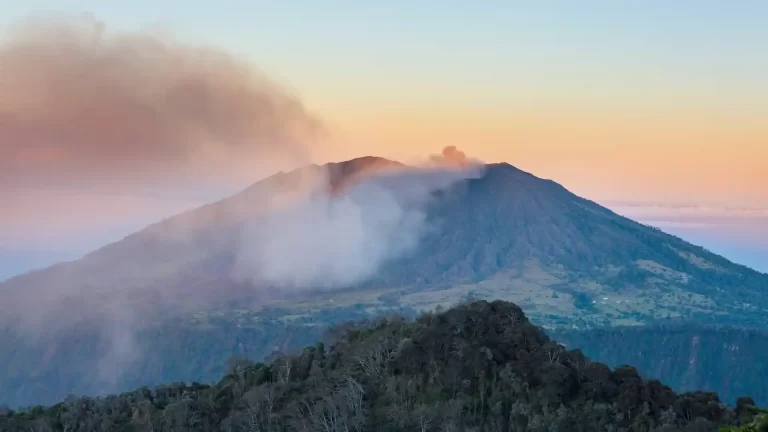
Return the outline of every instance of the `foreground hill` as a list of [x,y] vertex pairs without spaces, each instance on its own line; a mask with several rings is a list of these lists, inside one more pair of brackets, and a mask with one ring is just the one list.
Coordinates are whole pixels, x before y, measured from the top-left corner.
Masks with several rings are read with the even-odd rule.
[[[23,275],[0,284],[0,389],[0,404],[18,406],[57,400],[69,393],[97,394],[107,388],[114,392],[170,379],[211,381],[221,373],[219,358],[241,353],[258,360],[277,348],[304,343],[333,322],[391,312],[413,314],[473,297],[512,301],[524,307],[533,321],[548,328],[647,324],[662,319],[744,326],[768,327],[768,277],[672,236],[620,216],[561,187],[506,164],[485,165],[482,175],[467,176],[442,187],[431,187],[428,198],[417,203],[415,210],[425,221],[417,236],[401,236],[398,230],[380,241],[414,243],[395,254],[381,254],[376,266],[345,267],[360,256],[366,257],[379,249],[369,246],[324,262],[321,267],[365,277],[334,279],[335,285],[304,278],[288,287],[257,279],[242,251],[261,242],[250,231],[268,232],[282,200],[318,170],[328,175],[319,193],[327,194],[330,203],[349,198],[362,186],[387,174],[390,182],[383,183],[397,201],[432,180],[383,158],[363,158],[271,176],[234,196],[169,219],[94,252],[81,259]],[[341,223],[341,230],[308,248],[326,256],[326,245],[344,245],[353,229]],[[288,253],[276,262],[287,275],[300,274],[310,266]],[[377,213],[379,207],[368,208],[363,202],[360,212]],[[279,248],[282,236],[266,237]],[[296,227],[312,226],[310,218]],[[398,211],[414,211],[405,204]]]
[[633,367],[625,366],[612,370],[556,343],[528,321],[519,307],[510,303],[477,301],[437,314],[424,314],[412,323],[400,318],[383,319],[369,326],[350,325],[335,329],[342,337],[327,349],[321,342],[295,356],[279,357],[269,364],[234,361],[227,375],[216,386],[176,384],[100,398],[70,398],[48,409],[36,408],[24,413],[7,412],[0,419],[0,430],[45,430],[90,431],[105,430],[206,431],[396,431],[409,430],[432,431],[457,430],[498,431],[713,431],[722,426],[753,422],[755,415],[749,399],[743,397],[735,410],[722,404],[715,393],[700,392],[677,394],[658,381],[643,381]]

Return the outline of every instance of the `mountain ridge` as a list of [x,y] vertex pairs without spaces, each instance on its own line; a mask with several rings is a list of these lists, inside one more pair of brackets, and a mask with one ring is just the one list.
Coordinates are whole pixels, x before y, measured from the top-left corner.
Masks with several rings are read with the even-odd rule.
[[[406,165],[400,162],[377,156],[363,156],[338,162],[331,162],[321,165],[310,165],[287,172],[279,171],[256,182],[233,195],[193,208],[151,224],[118,240],[106,244],[78,258],[53,264],[49,266],[28,271],[1,281],[0,285],[25,277],[31,273],[37,273],[60,265],[69,263],[93,256],[122,242],[144,232],[175,221],[182,217],[219,206],[229,204],[234,200],[248,198],[252,191],[267,183],[297,175],[306,169],[327,169],[332,173],[330,182],[333,187],[338,187],[337,183],[372,171],[376,173],[376,167],[391,168],[418,169],[418,167]],[[567,193],[572,194],[568,189],[551,179],[541,178],[529,172],[522,170],[507,162],[485,164],[486,168],[491,171],[495,168],[513,171],[553,185]],[[654,226],[643,224],[613,211],[594,201],[573,195],[615,216],[651,229],[660,230]],[[768,274],[744,265],[733,262],[723,257],[731,265],[742,267],[745,270],[763,275]],[[694,245],[703,252],[716,256],[720,256],[700,246]],[[677,236],[665,233],[670,236],[687,243],[687,241]]]

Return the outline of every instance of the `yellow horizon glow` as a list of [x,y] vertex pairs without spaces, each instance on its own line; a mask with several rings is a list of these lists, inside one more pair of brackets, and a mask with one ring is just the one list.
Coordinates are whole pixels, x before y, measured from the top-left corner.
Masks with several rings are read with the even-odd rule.
[[762,123],[758,117],[694,109],[655,113],[625,110],[605,111],[573,108],[527,109],[522,107],[494,109],[463,108],[460,103],[451,108],[437,102],[433,108],[422,106],[404,106],[396,108],[352,104],[334,112],[326,108],[323,114],[331,114],[331,152],[322,157],[342,159],[371,154],[407,161],[422,158],[448,145],[455,145],[471,156],[490,162],[507,162],[538,176],[552,179],[586,197],[601,200],[633,199],[662,202],[693,202],[751,207],[768,206],[768,123]]

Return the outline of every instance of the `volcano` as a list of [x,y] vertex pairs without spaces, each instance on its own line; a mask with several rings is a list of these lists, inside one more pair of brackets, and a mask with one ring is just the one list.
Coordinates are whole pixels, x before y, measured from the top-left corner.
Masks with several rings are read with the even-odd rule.
[[[542,179],[507,164],[491,164],[444,187],[430,189],[428,197],[419,203],[424,220],[416,244],[395,255],[385,257],[373,271],[340,287],[308,287],[283,293],[238,276],[244,230],[281,206],[282,199],[320,171],[324,176],[324,192],[335,197],[351,192],[371,179],[387,176],[386,188],[405,175],[410,178],[394,195],[408,189],[421,178],[403,164],[374,156],[275,174],[228,198],[169,218],[76,260],[12,278],[0,285],[0,342],[5,348],[0,355],[0,387],[8,390],[0,402],[14,405],[58,400],[70,392],[91,393],[97,388],[107,391],[172,380],[202,380],[220,375],[226,357],[235,354],[261,358],[273,350],[310,340],[332,322],[392,311],[406,314],[455,304],[469,298],[498,299],[517,303],[533,321],[546,327],[589,328],[598,326],[643,325],[665,320],[765,327],[768,322],[768,276],[740,265],[676,237],[621,216],[548,180]],[[120,370],[94,379],[94,369],[113,370],[104,358],[120,358]],[[206,357],[175,369],[181,359]],[[128,340],[130,349],[116,345],[116,340]]]

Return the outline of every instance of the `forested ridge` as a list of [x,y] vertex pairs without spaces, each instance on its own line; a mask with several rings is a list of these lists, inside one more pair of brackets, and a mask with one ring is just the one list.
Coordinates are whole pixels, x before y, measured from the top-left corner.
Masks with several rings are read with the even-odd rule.
[[243,359],[232,361],[224,378],[214,386],[178,383],[105,397],[71,397],[49,408],[37,407],[19,412],[7,411],[0,413],[0,431],[211,431],[553,431],[712,431],[731,426],[757,429],[758,413],[751,398],[739,398],[736,408],[725,406],[715,393],[701,392],[678,394],[657,380],[644,381],[633,366],[621,366],[613,370],[549,339],[542,329],[530,323],[518,306],[504,301],[473,301],[445,311],[424,314],[412,321],[396,317],[370,322],[335,326],[328,335],[335,340],[327,346],[321,342],[291,356],[275,355],[269,363],[252,363]]
[[717,392],[724,401],[733,404],[740,395],[748,394],[761,406],[768,406],[768,389],[765,385],[765,380],[757,380],[753,377],[768,377],[768,331],[763,329],[723,326],[709,326],[696,323],[661,323],[647,326],[614,327],[585,330],[560,330],[548,332],[551,336],[571,348],[578,347],[591,358],[611,366],[631,364],[637,368],[644,377],[659,379],[678,391],[704,389]]

